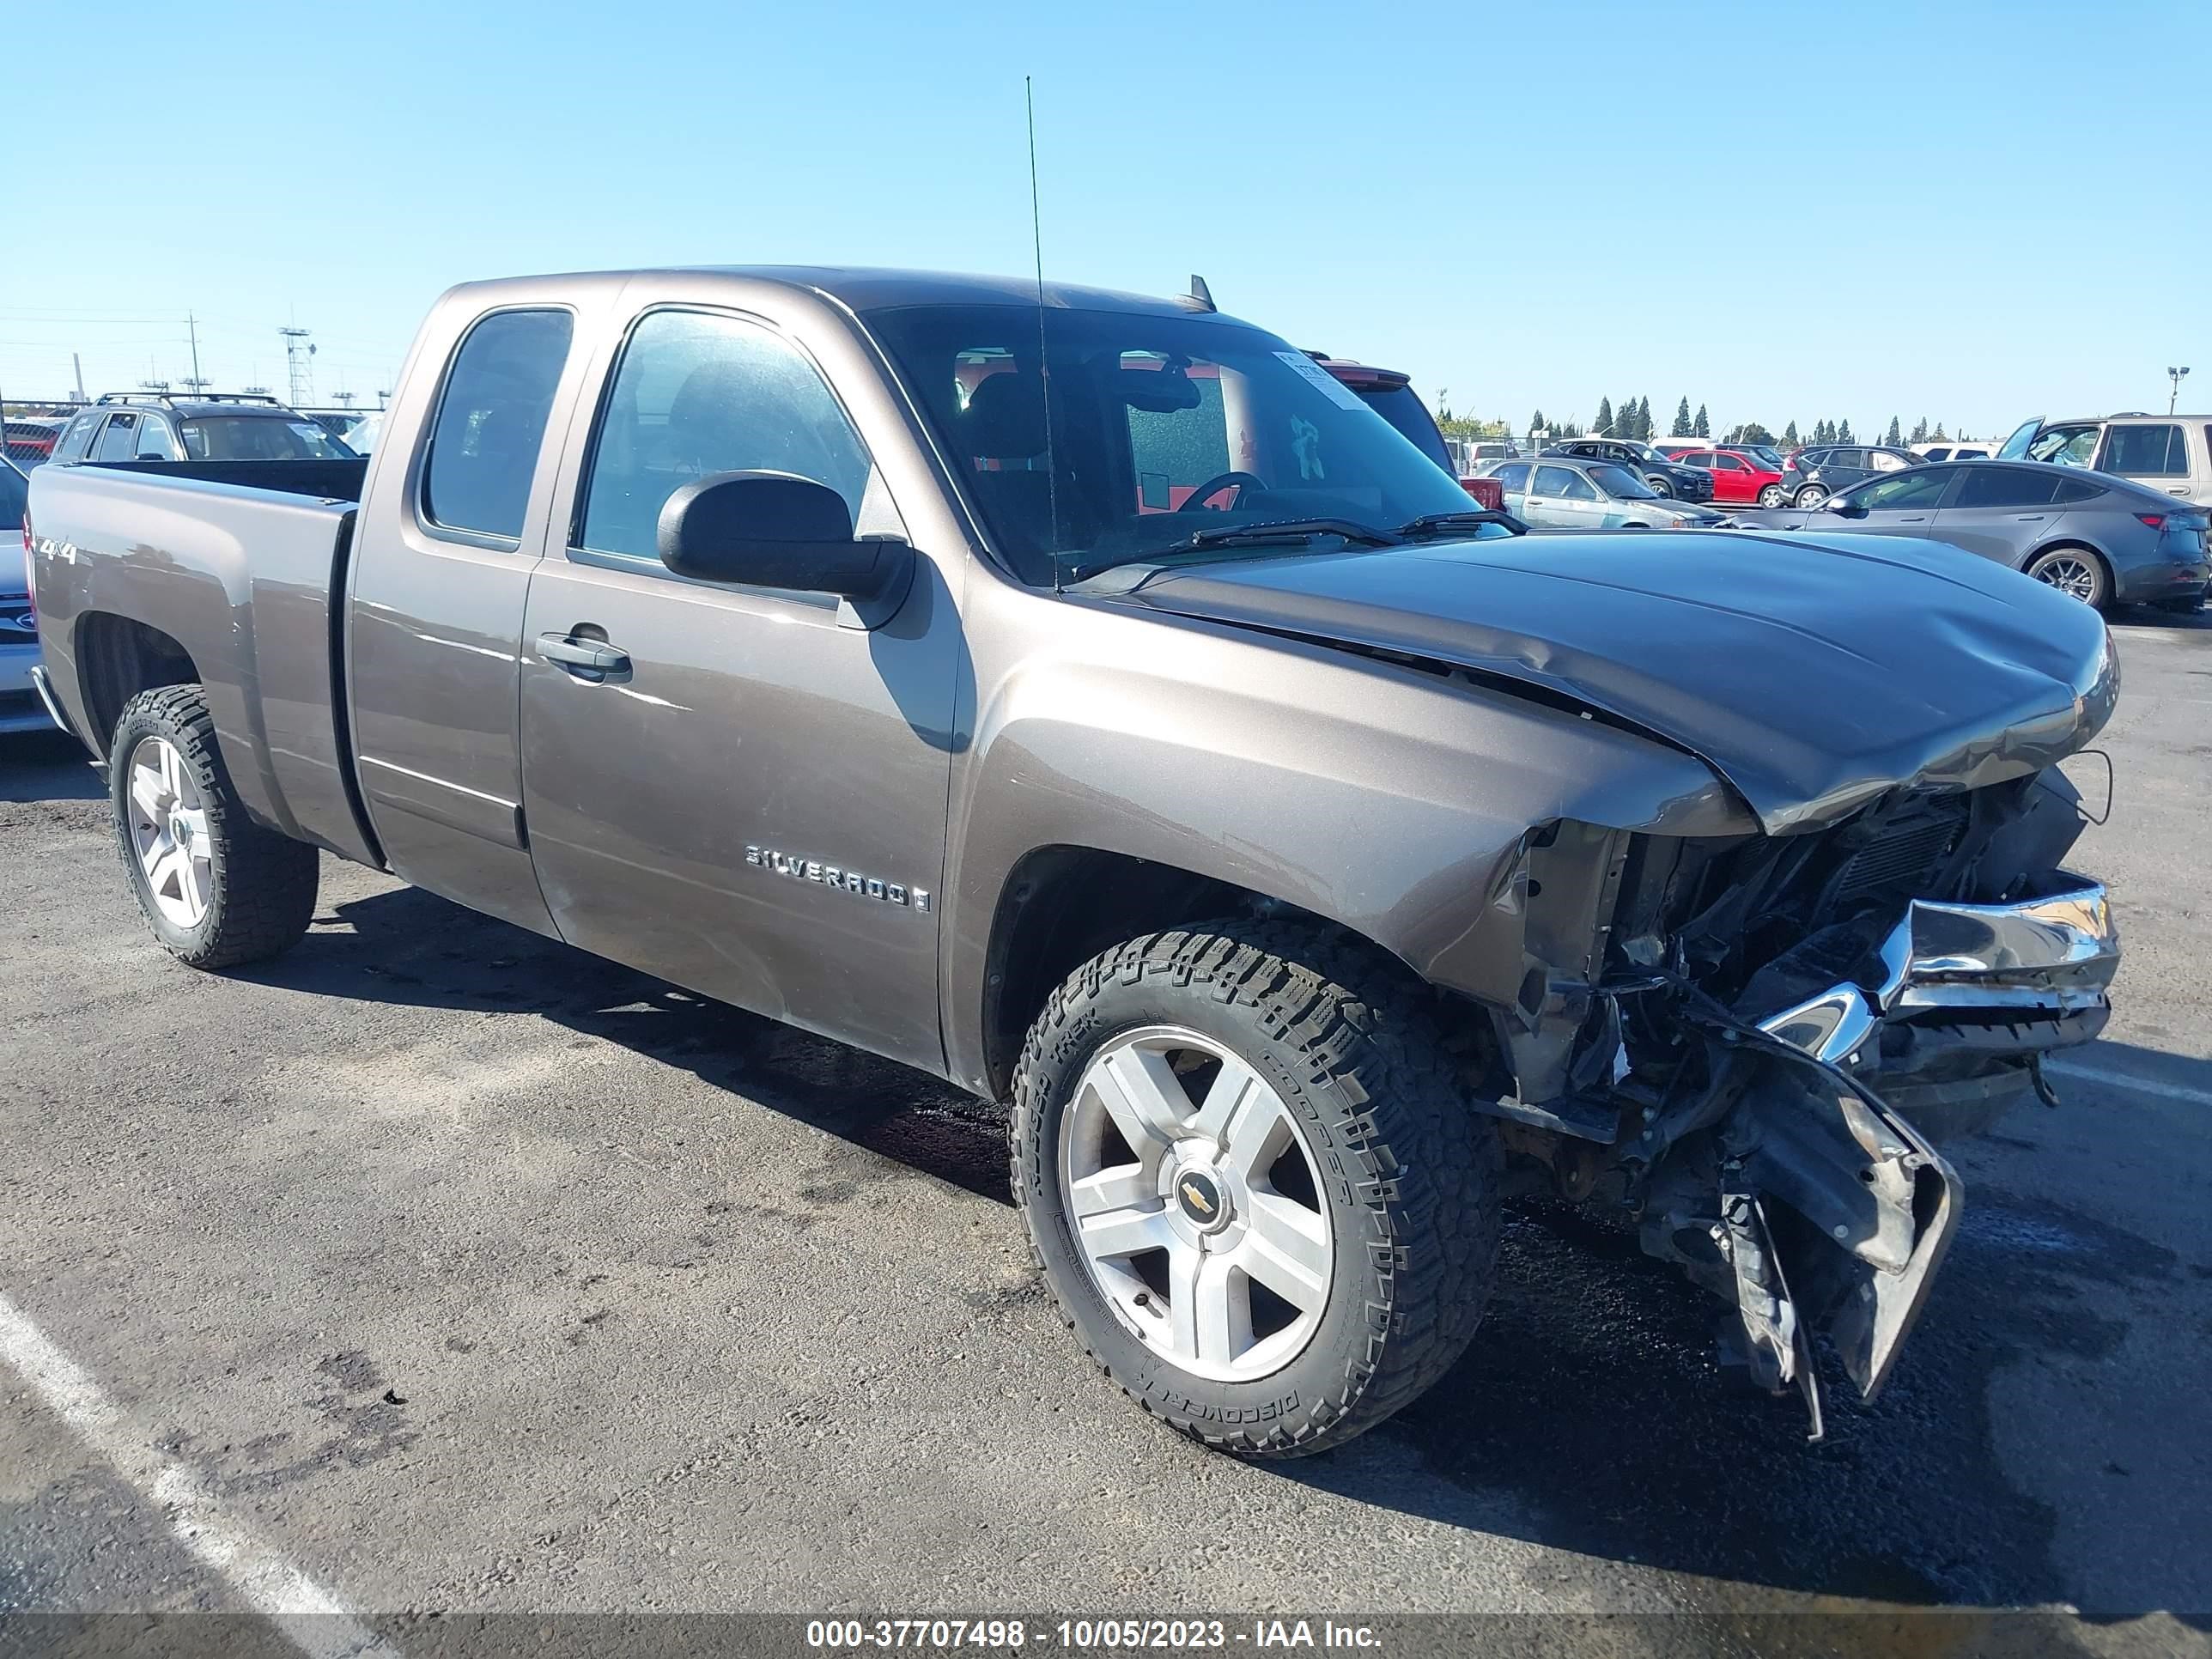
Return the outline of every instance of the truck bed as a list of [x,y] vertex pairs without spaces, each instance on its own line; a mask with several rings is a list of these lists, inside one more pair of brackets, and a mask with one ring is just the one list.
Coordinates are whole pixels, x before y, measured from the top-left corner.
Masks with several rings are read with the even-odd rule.
[[106,660],[147,649],[189,658],[192,677],[204,684],[224,761],[249,811],[276,830],[356,859],[376,861],[348,763],[337,617],[366,460],[207,461],[52,465],[37,470],[29,492],[40,580],[42,641],[55,693],[87,745],[103,757],[118,708],[102,693]]

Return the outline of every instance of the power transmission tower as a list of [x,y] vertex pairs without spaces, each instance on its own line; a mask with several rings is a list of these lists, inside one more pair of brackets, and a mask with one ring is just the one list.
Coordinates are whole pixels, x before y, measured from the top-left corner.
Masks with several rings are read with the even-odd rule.
[[311,330],[289,325],[277,331],[285,341],[290,402],[295,408],[306,406],[313,401],[312,368],[316,349],[310,340]]

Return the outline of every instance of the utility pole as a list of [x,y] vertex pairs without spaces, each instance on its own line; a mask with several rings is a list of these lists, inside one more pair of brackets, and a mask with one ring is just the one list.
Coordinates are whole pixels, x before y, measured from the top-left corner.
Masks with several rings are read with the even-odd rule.
[[196,317],[188,312],[187,320],[190,339],[191,362],[191,378],[184,383],[196,390],[202,390],[210,383],[201,378],[199,360],[198,355]]
[[375,394],[378,399],[378,404],[380,410],[386,408],[391,393],[388,389],[379,389]]
[[296,326],[286,326],[277,331],[285,341],[290,403],[296,409],[313,401],[312,376],[312,359],[316,350],[310,340],[310,330]]
[[82,404],[88,401],[84,388],[80,353],[73,352],[72,356],[77,403]]
[[2166,370],[2170,379],[2171,388],[2169,404],[2169,416],[2172,415],[2178,404],[2178,393],[2180,382],[2191,371],[2188,367],[2169,367]]

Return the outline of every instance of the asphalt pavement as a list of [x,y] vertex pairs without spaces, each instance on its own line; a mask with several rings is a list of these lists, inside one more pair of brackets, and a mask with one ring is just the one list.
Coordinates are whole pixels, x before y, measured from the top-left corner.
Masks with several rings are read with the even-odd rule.
[[26,1610],[212,1611],[311,1604],[409,1650],[437,1618],[489,1611],[1037,1609],[1089,1612],[1651,1613],[1583,1633],[1620,1652],[1729,1650],[1721,1633],[1758,1614],[1998,1605],[2075,1608],[2063,1644],[2094,1653],[2211,1653],[2212,1031],[2204,824],[2212,744],[2212,624],[2135,614],[2117,622],[2125,691],[2109,737],[2118,800],[2075,860],[2112,885],[2128,951],[2106,1038],[2067,1060],[2060,1110],[2027,1109],[1963,1153],[1967,1218],[1891,1389],[1870,1407],[1832,1388],[1828,1441],[1808,1446],[1796,1402],[1736,1393],[1711,1361],[1714,1305],[1620,1236],[1538,1206],[1508,1227],[1503,1289],[1472,1352],[1431,1395],[1381,1431],[1317,1460],[1250,1467],[1163,1432],[1098,1379],[1053,1313],[1009,1207],[999,1114],[919,1074],[740,1014],[333,860],[313,933],[282,960],[229,975],[194,974],[155,949],[128,897],[94,776],[60,741],[0,741],[0,857],[17,905],[0,994],[0,1652]]

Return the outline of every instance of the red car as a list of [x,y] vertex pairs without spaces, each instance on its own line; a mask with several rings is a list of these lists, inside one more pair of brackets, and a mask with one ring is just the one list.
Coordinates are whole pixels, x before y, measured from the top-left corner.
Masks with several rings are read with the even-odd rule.
[[[1778,507],[1786,505],[1780,489],[1782,474],[1753,455],[1732,449],[1709,449],[1687,451],[1673,457],[1677,464],[1709,470],[1714,477],[1714,501]],[[1769,489],[1775,491],[1772,501],[1766,499]]]

